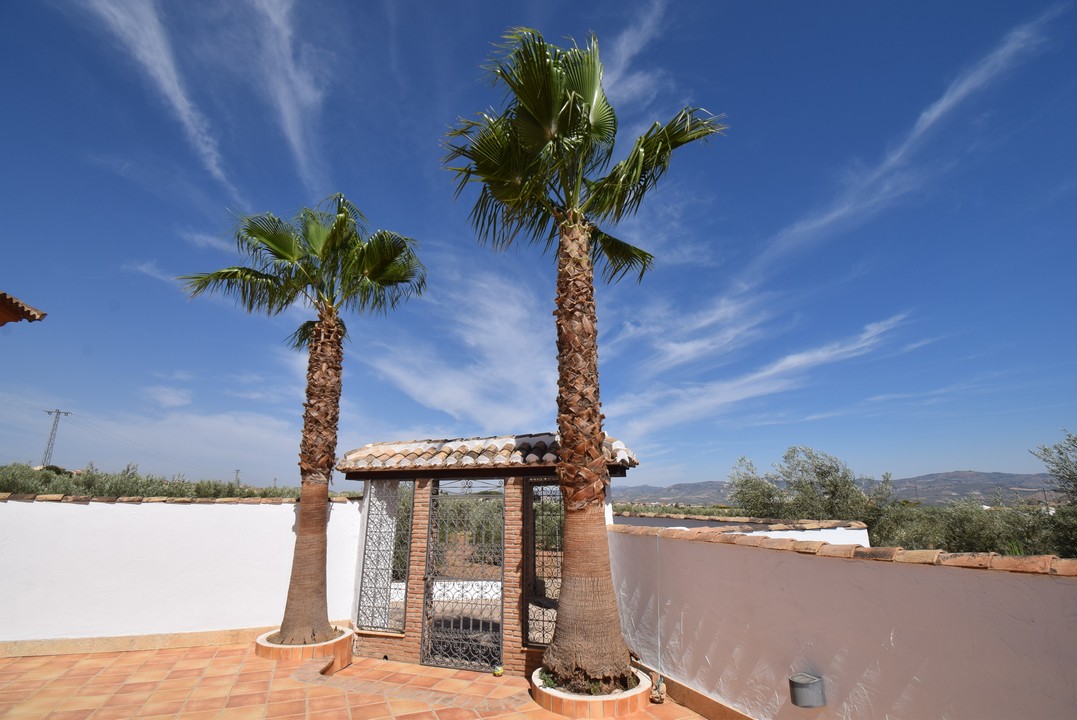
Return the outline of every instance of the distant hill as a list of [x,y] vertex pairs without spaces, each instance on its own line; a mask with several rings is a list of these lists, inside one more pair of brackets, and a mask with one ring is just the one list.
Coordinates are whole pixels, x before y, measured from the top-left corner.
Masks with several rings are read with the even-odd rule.
[[927,504],[940,504],[966,497],[975,497],[987,502],[993,500],[1000,490],[1008,503],[1016,496],[1024,497],[1037,494],[1042,500],[1044,489],[1050,487],[1051,477],[1048,473],[1030,474],[1020,474],[968,471],[955,471],[894,480],[895,492],[902,499],[919,500]]
[[[901,499],[918,500],[926,504],[940,504],[970,496],[990,503],[1000,489],[1006,500],[1033,495],[1042,497],[1043,489],[1050,486],[1051,476],[1045,473],[1033,474],[1020,474],[968,471],[954,471],[893,480],[896,496]],[[621,485],[615,480],[613,486],[613,501],[618,502],[707,505],[729,503],[724,480],[674,484],[667,487],[644,485],[634,487]]]
[[676,484],[666,487],[643,485],[632,487],[622,487],[614,479],[612,496],[615,502],[627,502],[671,504],[675,503],[705,505],[726,503],[725,481],[710,481]]

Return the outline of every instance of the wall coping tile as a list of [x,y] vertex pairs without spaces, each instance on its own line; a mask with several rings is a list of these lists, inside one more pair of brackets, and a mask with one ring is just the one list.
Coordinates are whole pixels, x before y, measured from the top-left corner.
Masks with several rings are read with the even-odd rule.
[[652,536],[657,538],[695,542],[723,543],[830,558],[935,566],[1069,577],[1077,577],[1077,559],[1061,558],[1051,555],[1023,556],[1011,556],[992,553],[949,553],[938,549],[908,550],[898,547],[866,547],[850,544],[833,544],[823,541],[806,541],[789,538],[769,538],[759,535],[743,535],[744,529],[736,527],[694,528],[690,531],[656,527],[625,525],[607,525],[607,532],[625,535]]

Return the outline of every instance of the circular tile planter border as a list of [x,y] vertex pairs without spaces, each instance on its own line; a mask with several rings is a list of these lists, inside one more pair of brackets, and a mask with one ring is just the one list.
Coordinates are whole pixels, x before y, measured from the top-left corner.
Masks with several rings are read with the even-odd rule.
[[352,643],[355,633],[351,628],[334,626],[341,634],[337,637],[321,643],[306,645],[281,645],[268,642],[268,637],[279,632],[279,628],[260,635],[256,640],[255,653],[258,657],[281,660],[308,660],[318,658],[331,658],[331,662],[320,672],[325,675],[331,675],[341,669],[350,665],[352,661]]
[[648,676],[639,670],[635,670],[639,683],[635,688],[621,693],[605,695],[580,695],[542,686],[539,667],[531,676],[532,696],[536,703],[545,710],[571,718],[593,718],[597,717],[614,718],[626,716],[644,709],[649,705],[651,682]]

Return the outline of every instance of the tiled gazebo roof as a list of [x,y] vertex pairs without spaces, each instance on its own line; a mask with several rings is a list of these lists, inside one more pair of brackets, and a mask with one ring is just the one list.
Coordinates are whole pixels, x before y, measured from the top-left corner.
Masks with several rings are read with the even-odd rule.
[[[350,479],[401,477],[430,477],[450,475],[553,475],[558,461],[558,439],[555,433],[453,439],[432,439],[369,444],[346,453],[336,468]],[[639,465],[636,456],[620,441],[607,436],[603,444],[611,476],[624,476],[626,469]]]
[[22,320],[31,321],[40,321],[47,314],[35,308],[4,292],[0,292],[0,326],[10,322],[16,322]]

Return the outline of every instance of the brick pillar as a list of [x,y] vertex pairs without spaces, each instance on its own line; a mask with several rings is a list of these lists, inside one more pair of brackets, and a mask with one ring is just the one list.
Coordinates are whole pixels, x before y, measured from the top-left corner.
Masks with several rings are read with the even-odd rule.
[[523,648],[525,643],[525,625],[527,614],[525,583],[527,563],[524,550],[524,497],[528,486],[524,478],[506,478],[504,501],[504,544],[502,597],[503,601],[502,644],[503,666],[507,674],[523,676],[525,668]]

